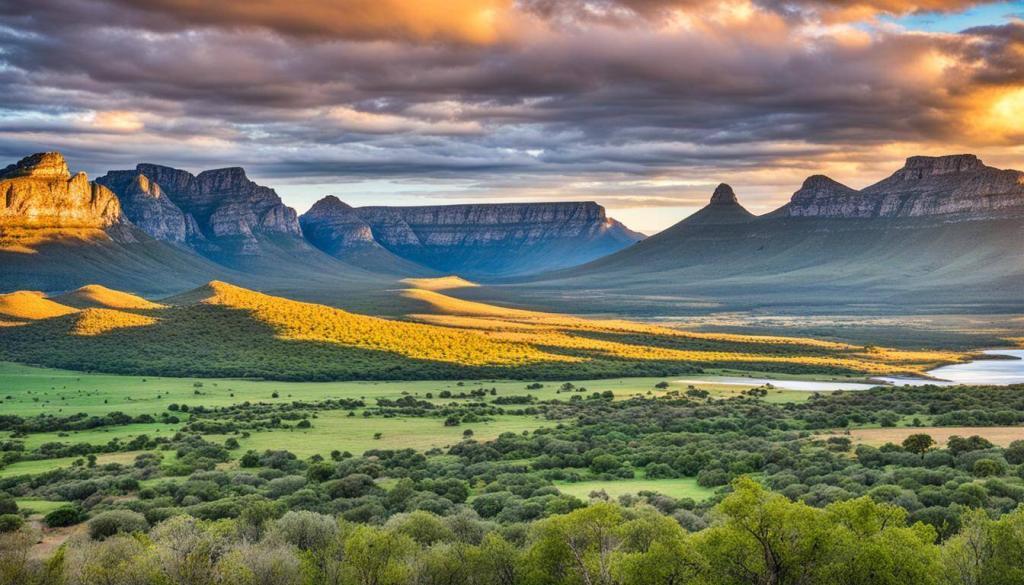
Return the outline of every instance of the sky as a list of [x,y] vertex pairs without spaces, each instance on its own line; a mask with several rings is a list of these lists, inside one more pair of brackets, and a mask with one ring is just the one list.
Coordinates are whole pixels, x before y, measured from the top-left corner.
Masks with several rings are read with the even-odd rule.
[[596,200],[631,228],[654,234],[704,205],[717,183],[728,182],[751,211],[763,214],[785,203],[808,175],[823,173],[858,189],[893,173],[907,156],[976,153],[990,165],[1024,169],[1024,3],[962,0],[250,0],[239,2],[171,0],[0,0],[0,160],[9,163],[33,152],[57,150],[91,176],[149,161],[195,171],[226,166],[245,166],[251,178],[272,187],[300,213],[328,193],[354,205],[413,205],[479,202]]

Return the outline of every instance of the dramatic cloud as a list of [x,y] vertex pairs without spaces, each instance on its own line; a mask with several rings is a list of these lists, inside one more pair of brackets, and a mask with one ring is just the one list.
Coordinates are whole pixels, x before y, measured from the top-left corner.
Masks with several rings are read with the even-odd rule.
[[[1024,129],[1024,23],[1010,19],[952,34],[903,29],[894,18],[923,12],[956,13],[980,3],[950,0],[519,0],[254,0],[242,3],[189,0],[0,0],[0,154],[7,161],[37,150],[62,149],[76,166],[95,173],[145,160],[196,168],[244,164],[254,176],[275,186],[299,209],[328,191],[364,204],[374,197],[391,202],[484,199],[595,199],[658,228],[698,205],[719,180],[733,182],[744,201],[762,212],[782,202],[808,173],[826,172],[849,184],[863,185],[890,171],[905,155],[970,150],[997,164],[1014,165]],[[677,208],[665,213],[649,212],[652,207]]]

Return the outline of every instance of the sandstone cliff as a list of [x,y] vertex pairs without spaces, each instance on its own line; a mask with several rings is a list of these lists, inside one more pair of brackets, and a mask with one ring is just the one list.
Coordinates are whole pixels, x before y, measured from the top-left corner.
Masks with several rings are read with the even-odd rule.
[[443,272],[451,272],[473,276],[492,276],[522,273],[562,267],[587,261],[630,245],[643,237],[606,216],[604,208],[592,202],[511,204],[484,204],[410,207],[372,207],[352,208],[334,197],[327,197],[318,202],[302,219],[303,228],[308,238],[321,249],[337,255],[353,248],[377,245],[403,258]]
[[65,229],[84,229],[105,230],[123,222],[124,218],[118,198],[106,187],[89,181],[86,175],[80,172],[72,176],[64,159],[58,152],[33,154],[0,171],[0,231],[7,237],[16,230]]
[[159,185],[145,176],[134,171],[115,171],[97,179],[98,183],[105,185],[118,195],[125,214],[135,225],[158,240],[180,243],[202,239],[202,234],[193,217],[182,212],[163,192]]
[[[130,216],[146,217],[139,225],[156,238],[176,242],[187,242],[206,253],[223,252],[255,255],[261,252],[261,236],[281,235],[299,238],[301,234],[296,212],[283,204],[273,189],[259,185],[248,179],[243,169],[237,167],[204,171],[198,175],[169,167],[144,163],[136,166],[135,171],[112,171],[98,180],[115,189],[120,197],[132,203],[126,205]],[[140,175],[148,185],[148,192],[139,182]]]
[[998,169],[986,165],[974,155],[952,155],[937,157],[916,156],[908,158],[905,165],[891,176],[860,191],[850,188],[824,176],[814,176],[807,179],[785,208],[786,215],[793,217],[862,218],[933,218],[945,221],[973,220],[1024,214],[1024,172]]

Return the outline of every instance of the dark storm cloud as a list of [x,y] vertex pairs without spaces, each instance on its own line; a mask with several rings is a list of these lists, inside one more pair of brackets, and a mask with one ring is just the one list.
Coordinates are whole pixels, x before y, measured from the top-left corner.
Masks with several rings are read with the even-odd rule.
[[504,184],[511,179],[547,186],[599,175],[619,180],[684,171],[705,173],[791,167],[844,153],[870,162],[878,145],[897,143],[929,144],[961,138],[963,102],[979,87],[1021,82],[1021,24],[979,28],[956,35],[910,33],[890,27],[857,28],[843,23],[851,15],[901,14],[923,10],[957,10],[974,2],[919,0],[706,2],[657,0],[444,2],[391,0],[336,2],[309,0],[216,3],[193,0],[0,0],[0,84],[0,152],[9,159],[33,150],[59,148],[93,173],[145,159],[193,168],[242,163],[261,176],[347,179],[369,177],[471,178],[481,183]]

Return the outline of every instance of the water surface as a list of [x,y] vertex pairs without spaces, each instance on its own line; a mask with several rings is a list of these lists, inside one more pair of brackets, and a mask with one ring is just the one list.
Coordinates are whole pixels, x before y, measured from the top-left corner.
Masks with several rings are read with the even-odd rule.
[[932,370],[926,373],[940,381],[935,381],[916,378],[880,377],[876,379],[899,385],[923,385],[927,384],[948,385],[960,384],[1003,385],[1024,383],[1024,349],[990,349],[982,353],[992,356],[1005,356],[1013,359],[979,359],[964,363],[944,366]]

